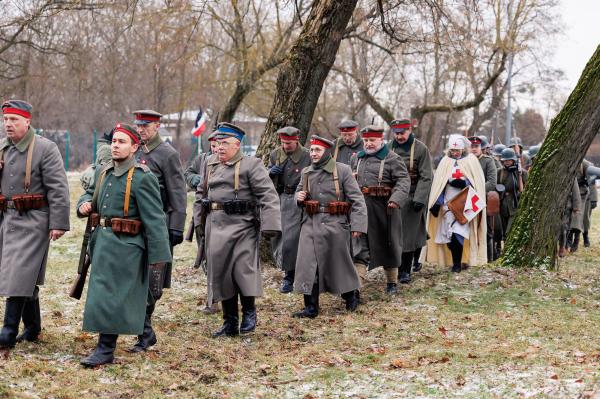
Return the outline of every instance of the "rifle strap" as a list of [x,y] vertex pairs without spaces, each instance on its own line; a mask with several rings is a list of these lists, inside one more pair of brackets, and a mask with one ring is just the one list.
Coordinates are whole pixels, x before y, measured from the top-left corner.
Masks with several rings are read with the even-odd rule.
[[381,162],[380,164],[378,176],[378,185],[381,186],[385,164],[385,157]]
[[123,210],[124,218],[128,217],[129,206],[130,202],[131,188],[132,180],[135,169],[135,167],[131,167],[128,172],[127,177],[125,195],[124,202],[124,206]]
[[304,173],[303,187],[302,190],[308,194],[310,193],[310,188],[309,175],[308,173]]
[[25,178],[24,185],[25,193],[28,193],[31,183],[31,171],[33,151],[35,144],[36,139],[36,135],[34,133],[31,143],[29,144],[27,156],[26,161]]
[[[1,149],[0,152],[0,180],[1,178],[4,167],[4,149]],[[0,194],[2,190],[1,191],[1,186],[0,189]]]
[[340,201],[340,193],[339,180],[337,170],[337,166],[334,165],[333,174],[333,179],[336,195],[338,201]]
[[412,172],[414,167],[414,154],[415,142],[414,139],[410,149],[409,168],[409,172]]
[[95,212],[97,211],[97,205],[100,188],[105,177],[107,171],[106,169],[101,172],[101,173],[97,182],[95,182],[95,186],[94,191],[92,198],[92,211]]
[[336,142],[336,146],[333,157],[334,161],[337,161],[338,154],[339,152],[339,148],[341,144],[341,138],[337,138],[339,139]]
[[237,198],[237,193],[239,189],[239,177],[241,165],[241,159],[235,164],[234,169],[234,193]]

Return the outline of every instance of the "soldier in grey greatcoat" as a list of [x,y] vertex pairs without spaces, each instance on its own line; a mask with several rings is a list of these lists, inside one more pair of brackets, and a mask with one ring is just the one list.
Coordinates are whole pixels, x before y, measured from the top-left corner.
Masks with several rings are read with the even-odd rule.
[[274,258],[285,273],[280,292],[289,293],[293,291],[293,285],[295,274],[295,267],[302,216],[302,210],[297,205],[295,198],[295,192],[301,177],[301,171],[310,164],[309,151],[299,143],[300,132],[297,128],[289,126],[278,130],[277,133],[281,142],[281,146],[272,151],[269,158],[269,173],[280,199],[282,230],[282,235],[272,239]]
[[[598,194],[596,184],[596,180],[598,176],[593,174],[587,173],[587,175],[589,186],[589,192],[586,203],[584,209],[583,227],[584,227],[583,235],[584,245],[586,248],[590,247],[589,232],[591,225],[591,216],[593,209],[597,208]],[[589,166],[594,166],[590,161],[584,160],[583,162],[588,165],[588,171],[590,170]]]
[[408,202],[402,208],[402,223],[405,234],[403,234],[403,258],[399,273],[399,283],[409,283],[411,279],[410,275],[411,271],[418,272],[422,266],[419,260],[422,248],[426,245],[427,239],[426,214],[425,208],[428,203],[433,177],[433,173],[430,153],[426,145],[414,136],[411,120],[407,119],[397,119],[390,122],[390,127],[395,139],[389,145],[390,149],[402,158],[407,169],[411,183]]
[[362,139],[359,134],[359,125],[356,121],[350,120],[344,120],[338,125],[339,133],[339,138],[337,138],[334,145],[333,156],[334,161],[343,163],[349,166],[351,157],[364,149],[364,144]]
[[358,238],[367,232],[367,211],[364,198],[349,166],[333,160],[331,154],[332,142],[318,136],[312,136],[310,149],[311,165],[303,170],[302,177],[297,189],[296,198],[304,213],[297,258],[294,286],[295,291],[304,294],[304,309],[293,314],[294,317],[317,317],[319,310],[319,293],[326,291],[341,296],[345,301],[347,310],[355,311],[359,302],[358,291],[360,287],[360,280],[352,261],[351,238]]
[[507,148],[502,151],[501,160],[503,167],[497,171],[497,182],[506,188],[500,199],[500,213],[503,235],[503,241],[505,241],[509,233],[515,216],[517,212],[519,200],[522,193],[528,177],[527,171],[519,169],[517,156],[513,149]]
[[[0,333],[0,347],[14,347],[18,341],[37,341],[41,328],[41,318],[39,296],[39,286],[44,284],[46,264],[50,241],[58,240],[69,228],[69,189],[62,158],[55,143],[43,137],[37,136],[30,123],[32,107],[26,102],[18,100],[6,101],[2,106],[4,128],[6,135],[0,142],[0,296],[7,297],[3,327]],[[21,335],[17,336],[21,319],[25,328]]]
[[[134,111],[135,118],[134,122],[142,139],[142,144],[138,152],[138,162],[149,167],[151,171],[158,179],[163,207],[163,211],[165,212],[171,250],[173,255],[173,247],[181,243],[184,235],[187,200],[186,188],[179,153],[170,145],[162,141],[159,133],[161,113],[150,110]],[[150,279],[148,301],[144,331],[130,351],[135,352],[143,352],[156,343],[156,336],[152,328],[151,318],[157,302],[161,297],[163,288],[171,288],[171,282],[172,262],[152,264],[149,271]]]
[[[488,141],[485,136],[473,136],[468,138],[471,144],[471,153],[477,157],[482,168],[485,179],[485,184],[486,194],[496,190],[497,182],[497,171],[495,159],[485,153],[483,149],[489,147]],[[487,215],[487,250],[488,262],[492,262],[495,258],[494,250],[495,248],[493,244],[495,217]]]
[[[259,261],[259,233],[268,238],[275,236],[281,232],[281,216],[278,196],[266,169],[259,158],[244,156],[240,149],[240,144],[245,134],[241,128],[228,123],[220,123],[217,128],[217,157],[209,161],[207,167],[207,183],[200,186],[200,193],[197,197],[207,211],[205,231],[208,287],[212,300],[222,302],[224,324],[213,335],[214,337],[235,335],[249,333],[255,330],[257,319],[255,297],[262,296],[262,279]],[[242,319],[240,325],[238,311],[238,295],[242,306]]]
[[[371,269],[383,266],[387,280],[385,292],[389,294],[397,293],[398,268],[401,264],[403,253],[403,231],[401,209],[409,199],[410,180],[407,170],[402,158],[388,148],[383,141],[384,128],[373,126],[367,126],[360,131],[364,142],[364,149],[351,159],[351,168],[365,198],[368,214],[368,232],[354,241],[354,263],[363,284],[367,266]],[[406,230],[407,235],[413,233]]]

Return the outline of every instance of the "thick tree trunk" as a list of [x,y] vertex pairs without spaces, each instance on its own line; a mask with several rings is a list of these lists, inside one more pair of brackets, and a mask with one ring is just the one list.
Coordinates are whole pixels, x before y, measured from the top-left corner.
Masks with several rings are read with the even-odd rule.
[[315,0],[308,18],[305,22],[301,34],[294,44],[285,62],[281,67],[277,80],[276,92],[269,117],[257,151],[257,156],[264,158],[277,146],[276,130],[287,125],[293,125],[302,131],[306,135],[310,127],[314,112],[325,80],[335,60],[336,55],[347,25],[357,4],[357,0]]
[[523,267],[541,267],[552,268],[556,263],[557,239],[562,214],[575,177],[576,168],[580,165],[593,139],[600,130],[600,45],[584,70],[580,80],[561,111],[552,122],[549,132],[536,159],[520,203],[517,215],[512,227],[501,262],[504,266]]

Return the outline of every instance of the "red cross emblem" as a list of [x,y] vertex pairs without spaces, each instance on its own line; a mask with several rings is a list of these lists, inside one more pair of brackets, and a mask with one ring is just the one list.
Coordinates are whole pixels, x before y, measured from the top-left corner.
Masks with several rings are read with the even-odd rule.
[[450,176],[455,179],[459,179],[463,177],[464,176],[460,170],[460,169],[457,168],[453,174]]
[[477,212],[479,209],[476,204],[478,202],[479,198],[475,193],[472,197],[471,201],[472,205],[472,210],[475,212]]

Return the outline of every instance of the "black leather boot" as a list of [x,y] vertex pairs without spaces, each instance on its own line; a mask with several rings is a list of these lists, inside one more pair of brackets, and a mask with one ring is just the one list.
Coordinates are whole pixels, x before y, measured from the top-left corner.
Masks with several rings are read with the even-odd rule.
[[342,294],[342,298],[345,300],[345,304],[346,310],[353,312],[357,309],[359,304],[359,300],[355,290],[353,291],[347,292]]
[[293,313],[292,317],[301,318],[317,318],[319,311],[319,292],[318,285],[314,284],[310,295],[304,295],[304,309],[301,311]]
[[453,236],[450,243],[447,245],[450,250],[452,255],[453,265],[451,271],[455,273],[460,273],[462,269],[461,264],[463,245]]
[[23,333],[16,338],[17,342],[27,341],[30,342],[37,342],[41,331],[41,315],[39,299],[37,296],[34,300],[29,298],[25,301],[22,314],[22,319],[25,327]]
[[98,343],[94,351],[87,357],[81,359],[80,364],[87,368],[96,367],[105,364],[109,364],[114,362],[114,353],[116,346],[118,335],[112,334],[99,334],[99,338]]
[[589,248],[590,246],[589,234],[588,231],[584,231],[586,232],[583,232],[583,236],[584,246],[585,248]]
[[255,297],[250,296],[246,296],[240,295],[240,300],[242,307],[242,317],[241,324],[239,330],[240,333],[243,334],[249,333],[254,331],[256,327],[257,319],[257,314],[255,304]]
[[282,285],[280,289],[280,293],[291,293],[293,290],[293,284],[295,276],[295,271],[293,270],[291,271],[287,271],[285,272],[285,276],[282,282]]
[[0,334],[0,348],[13,348],[15,345],[24,306],[26,298],[24,297],[8,297],[6,301],[4,320],[4,324]]
[[413,253],[413,263],[412,270],[413,272],[417,272],[421,270],[422,268],[422,263],[421,265],[420,260],[421,252],[422,248],[417,248]]
[[131,348],[126,351],[133,353],[145,352],[152,346],[156,344],[157,342],[156,334],[153,330],[151,323],[151,312],[149,315],[147,310],[144,322],[144,326],[143,333],[137,336],[138,340],[135,345]]
[[573,242],[571,248],[571,252],[576,252],[578,249],[581,234],[579,230],[574,230],[573,233]]
[[398,281],[402,284],[407,284],[411,282],[411,275],[410,275],[413,262],[414,258],[414,252],[403,252],[401,260],[401,265],[399,269]]
[[224,322],[221,328],[212,334],[213,338],[224,336],[237,336],[239,333],[239,322],[238,307],[238,303],[237,294],[235,296],[227,300],[222,301],[223,314],[223,318]]

